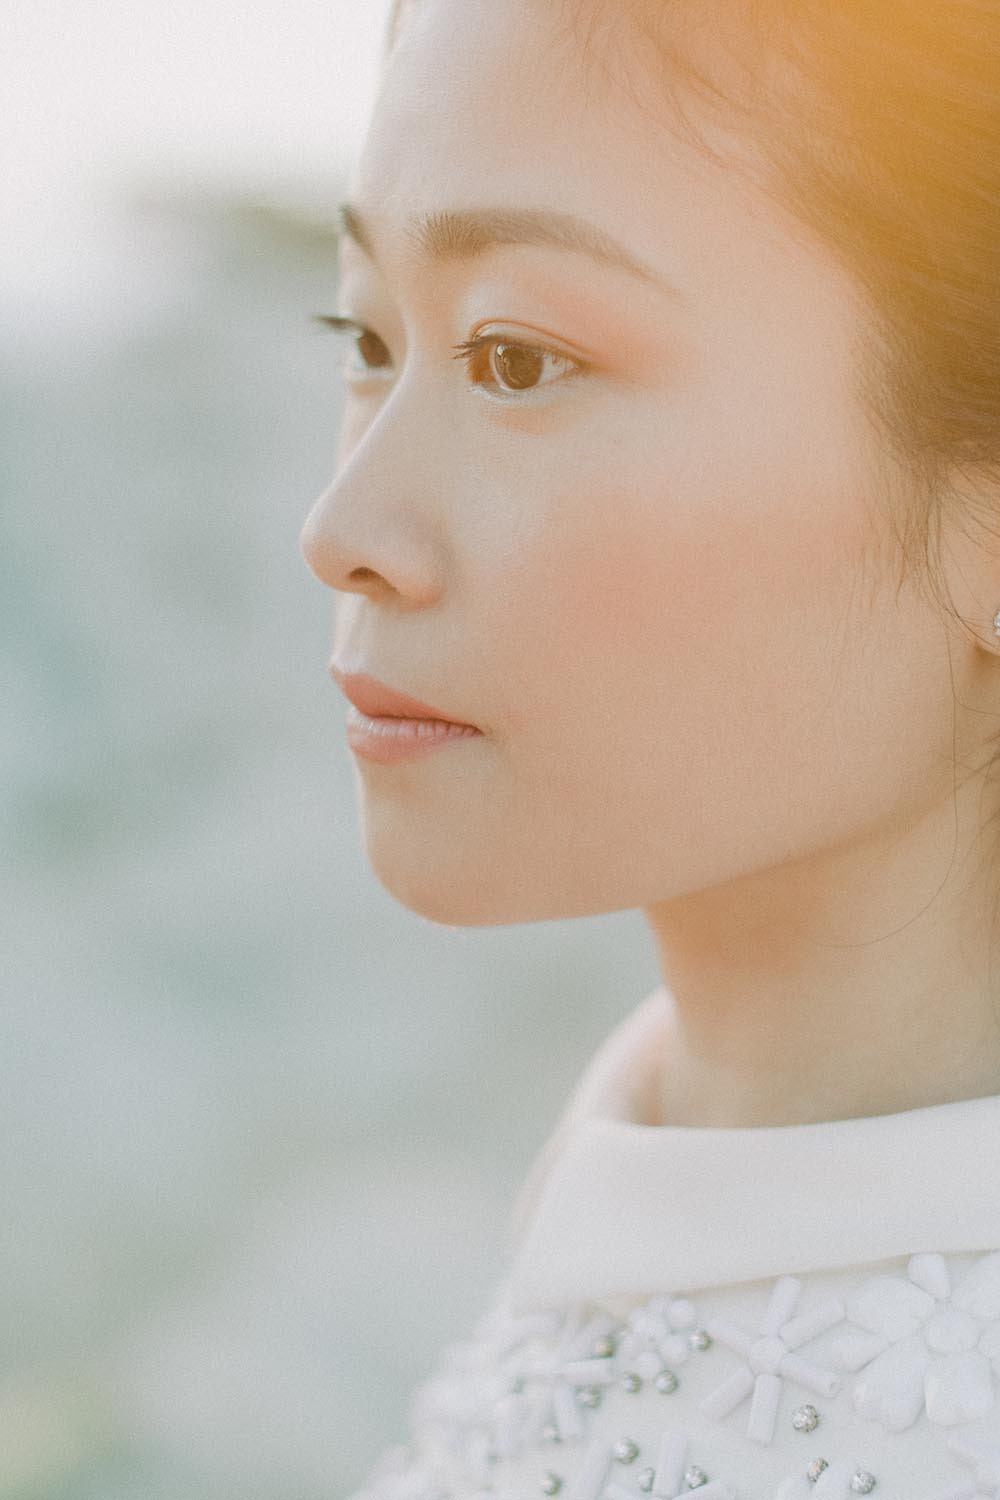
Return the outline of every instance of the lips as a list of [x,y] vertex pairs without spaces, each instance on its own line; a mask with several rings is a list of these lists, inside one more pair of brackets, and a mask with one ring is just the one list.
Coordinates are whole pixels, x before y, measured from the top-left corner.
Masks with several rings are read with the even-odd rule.
[[350,702],[363,713],[371,717],[387,717],[438,721],[457,724],[465,723],[444,711],[415,698],[397,691],[368,674],[344,671],[331,664],[329,668],[330,673]]

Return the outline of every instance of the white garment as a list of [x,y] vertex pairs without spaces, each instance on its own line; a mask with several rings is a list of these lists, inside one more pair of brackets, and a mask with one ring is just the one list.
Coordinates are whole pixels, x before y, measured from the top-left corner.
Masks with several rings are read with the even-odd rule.
[[678,1127],[647,1124],[669,998],[661,985],[611,1033],[587,1067],[528,1176],[512,1215],[510,1268],[469,1339],[449,1345],[410,1403],[410,1442],[387,1451],[353,1500],[632,1500],[674,1500],[696,1488],[702,1500],[846,1500],[869,1492],[879,1500],[1000,1500],[1000,1094],[883,1115],[780,1127]]

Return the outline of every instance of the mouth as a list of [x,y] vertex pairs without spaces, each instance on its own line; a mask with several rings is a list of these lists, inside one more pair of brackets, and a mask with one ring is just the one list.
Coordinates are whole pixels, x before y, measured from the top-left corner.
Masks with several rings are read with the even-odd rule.
[[457,726],[479,733],[478,728],[448,712],[407,694],[394,689],[367,673],[345,671],[331,662],[329,669],[331,676],[360,715],[372,721],[396,720]]
[[443,710],[392,688],[366,673],[347,672],[331,663],[329,671],[350,702],[346,723],[347,740],[351,750],[367,760],[384,764],[391,764],[421,756],[458,742],[482,737],[482,731],[476,726],[455,718]]

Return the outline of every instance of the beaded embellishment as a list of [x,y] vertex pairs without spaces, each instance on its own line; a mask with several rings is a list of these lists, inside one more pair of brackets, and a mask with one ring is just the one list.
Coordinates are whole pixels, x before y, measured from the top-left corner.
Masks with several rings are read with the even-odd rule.
[[772,1441],[783,1380],[788,1380],[829,1398],[840,1388],[840,1376],[794,1354],[794,1349],[845,1319],[845,1306],[836,1296],[827,1299],[807,1314],[792,1316],[802,1291],[802,1284],[796,1277],[784,1276],[775,1283],[759,1330],[749,1332],[726,1318],[709,1319],[708,1330],[713,1339],[741,1355],[746,1362],[718,1386],[700,1405],[701,1412],[713,1419],[720,1420],[753,1393],[746,1434],[754,1442],[767,1444]]
[[1000,1375],[1000,1252],[991,1252],[973,1264],[953,1287],[946,1259],[939,1253],[913,1255],[908,1262],[907,1277],[885,1275],[867,1279],[849,1301],[847,1314],[858,1329],[846,1332],[834,1342],[834,1356],[842,1369],[862,1373],[854,1385],[853,1398],[857,1412],[894,1432],[906,1430],[925,1409],[929,1422],[948,1426],[972,1420],[992,1410],[996,1397],[994,1377]]
[[[433,1374],[415,1389],[407,1416],[413,1440],[389,1449],[350,1500],[531,1500],[540,1495],[576,1500],[673,1500],[697,1491],[704,1500],[844,1500],[878,1491],[882,1478],[894,1500],[891,1477],[838,1446],[822,1402],[840,1392],[843,1370],[857,1376],[850,1396],[857,1411],[895,1433],[910,1427],[922,1415],[937,1428],[979,1418],[993,1410],[1000,1371],[1000,1250],[969,1261],[955,1277],[944,1255],[911,1255],[902,1271],[869,1277],[844,1301],[831,1295],[800,1308],[805,1286],[796,1276],[780,1276],[770,1287],[759,1328],[722,1316],[704,1318],[690,1299],[658,1293],[619,1315],[590,1301],[519,1315],[510,1310],[502,1287],[468,1339],[445,1345]],[[720,1380],[696,1406],[702,1416],[721,1423],[749,1396],[746,1437],[769,1446],[786,1384],[821,1398],[794,1407],[782,1441],[802,1445],[802,1461],[772,1494],[746,1490],[745,1476],[713,1472],[712,1445],[671,1417],[693,1361],[707,1359],[694,1389],[705,1390],[704,1374],[717,1368]],[[905,1500],[1000,1500],[1000,1446],[960,1432],[940,1444],[956,1465],[954,1482]],[[535,1480],[506,1481],[505,1462],[538,1454]],[[825,1346],[837,1370],[797,1352],[809,1341],[833,1330]],[[663,1403],[663,1424],[649,1437],[650,1400]],[[643,1434],[629,1422],[628,1412],[641,1410]],[[613,1398],[608,1414],[622,1426],[610,1431],[603,1405]],[[735,1352],[741,1362],[726,1374],[725,1361]],[[630,1402],[641,1391],[647,1392],[640,1409]]]
[[803,1475],[796,1476],[784,1482],[775,1494],[774,1500],[853,1500],[856,1494],[868,1494],[875,1490],[877,1483],[875,1476],[859,1465],[840,1461],[830,1463],[821,1458],[811,1462]]

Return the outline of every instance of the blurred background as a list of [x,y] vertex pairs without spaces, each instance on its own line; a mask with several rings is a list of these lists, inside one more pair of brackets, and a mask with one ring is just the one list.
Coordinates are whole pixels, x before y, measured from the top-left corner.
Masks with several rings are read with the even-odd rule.
[[0,829],[0,1132],[0,1500],[340,1500],[357,1487],[384,1448],[405,1438],[405,1405],[446,1341],[466,1335],[502,1271],[505,1229],[516,1191],[588,1056],[659,978],[639,913],[502,929],[446,929],[401,908],[374,880],[361,850],[342,698],[327,676],[333,598],[301,559],[298,530],[332,470],[339,403],[334,340],[313,330],[310,313],[335,307],[335,243],[328,224],[371,110],[388,0],[144,0],[15,0],[4,8],[0,79],[7,128],[0,139],[0,453]]

